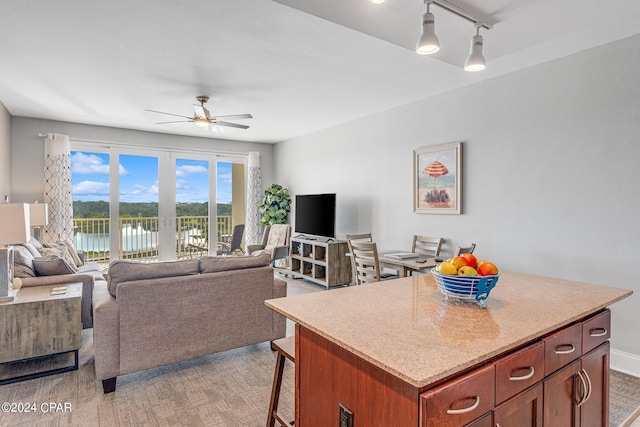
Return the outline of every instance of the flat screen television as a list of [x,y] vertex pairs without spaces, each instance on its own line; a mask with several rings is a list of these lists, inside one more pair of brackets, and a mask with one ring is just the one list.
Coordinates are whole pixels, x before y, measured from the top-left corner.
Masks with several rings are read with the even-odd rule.
[[300,234],[325,237],[330,238],[335,238],[335,223],[336,201],[336,193],[331,194],[322,194],[296,195],[295,204],[295,232]]

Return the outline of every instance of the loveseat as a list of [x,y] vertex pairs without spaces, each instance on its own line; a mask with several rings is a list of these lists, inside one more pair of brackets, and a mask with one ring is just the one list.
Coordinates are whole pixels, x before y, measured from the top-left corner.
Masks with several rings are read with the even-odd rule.
[[85,262],[84,257],[74,249],[70,242],[58,242],[44,246],[35,239],[31,239],[28,243],[14,246],[14,277],[18,278],[22,287],[60,285],[82,282],[82,292],[81,315],[84,330],[93,327],[92,302],[93,289],[97,285],[106,286],[106,280],[96,262]]
[[286,282],[275,277],[268,253],[258,256],[218,257],[211,256],[174,261],[147,263],[119,260],[110,263],[107,286],[95,286],[93,298],[95,358],[96,379],[102,380],[104,393],[115,391],[117,376],[218,352],[282,338],[286,331],[286,318],[265,306],[264,300],[286,296]]

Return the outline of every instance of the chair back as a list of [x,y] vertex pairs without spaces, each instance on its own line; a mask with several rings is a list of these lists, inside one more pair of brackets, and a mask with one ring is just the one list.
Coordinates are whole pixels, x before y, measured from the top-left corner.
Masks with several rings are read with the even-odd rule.
[[355,265],[355,270],[356,284],[358,285],[366,283],[379,282],[381,279],[378,255],[377,247],[375,242],[365,242],[356,240],[352,240],[350,245],[352,257]]
[[291,232],[291,226],[287,224],[274,224],[269,226],[267,239],[266,240],[265,249],[270,249],[274,248],[278,246],[288,246],[289,244]]
[[414,235],[413,239],[412,248],[412,253],[424,253],[430,256],[437,257],[440,255],[440,251],[444,240],[443,238],[429,237],[424,236]]
[[[372,237],[372,233],[365,233],[361,234],[346,234],[346,238],[348,249],[350,254],[353,254],[353,250],[351,244],[352,240],[363,242],[371,242],[373,241]],[[356,285],[358,284],[356,276],[356,268],[355,259],[353,255],[350,258],[351,263],[352,279],[352,285]]]
[[457,247],[455,254],[455,256],[458,256],[465,253],[473,253],[474,250],[476,245],[477,244],[473,243],[470,246],[466,247]]
[[244,252],[242,248],[242,240],[245,227],[245,224],[239,224],[234,226],[232,234],[229,252],[232,253],[237,250]]

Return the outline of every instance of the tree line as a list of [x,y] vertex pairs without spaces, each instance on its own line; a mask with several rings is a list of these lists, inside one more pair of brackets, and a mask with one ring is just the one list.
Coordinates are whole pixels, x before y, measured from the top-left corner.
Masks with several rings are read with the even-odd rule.
[[[109,202],[103,201],[73,201],[73,206],[74,218],[109,218]],[[120,217],[158,217],[158,202],[119,202]],[[208,216],[208,202],[200,203],[186,202],[188,203],[176,203],[176,216]],[[231,215],[232,209],[230,203],[217,203],[217,216],[226,216]]]

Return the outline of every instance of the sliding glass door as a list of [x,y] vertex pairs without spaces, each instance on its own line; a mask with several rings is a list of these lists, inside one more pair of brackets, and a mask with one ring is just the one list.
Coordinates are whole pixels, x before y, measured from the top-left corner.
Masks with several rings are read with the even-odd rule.
[[144,149],[126,149],[122,147],[104,147],[104,152],[81,150],[83,144],[77,144],[78,151],[72,152],[72,172],[77,248],[88,253],[88,259],[105,262],[115,259],[169,260],[213,254],[228,245],[234,225],[245,223],[245,158],[202,153],[179,153],[172,151],[152,151]]

